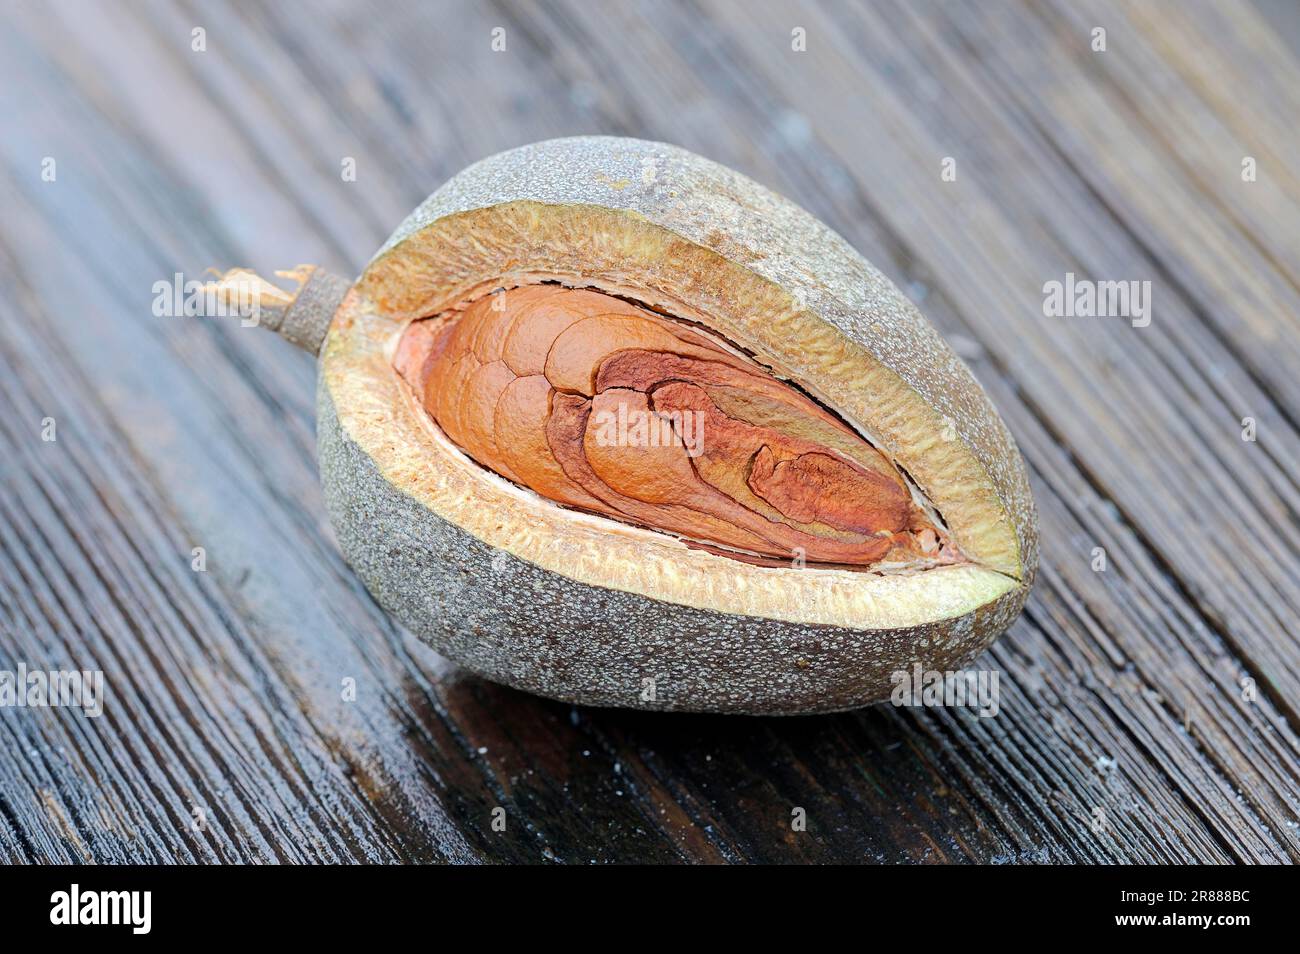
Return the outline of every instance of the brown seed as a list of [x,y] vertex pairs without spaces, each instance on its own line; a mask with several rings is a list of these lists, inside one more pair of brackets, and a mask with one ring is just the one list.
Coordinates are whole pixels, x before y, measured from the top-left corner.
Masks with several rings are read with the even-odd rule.
[[[870,567],[886,556],[906,555],[918,566],[961,562],[961,557],[941,529],[919,512],[914,520],[909,486],[887,458],[822,407],[714,336],[609,295],[548,285],[531,285],[500,291],[408,327],[398,346],[395,366],[440,428],[475,462],[555,502],[671,534],[745,559],[783,560],[800,551],[807,562]],[[719,388],[726,411],[712,397]]]

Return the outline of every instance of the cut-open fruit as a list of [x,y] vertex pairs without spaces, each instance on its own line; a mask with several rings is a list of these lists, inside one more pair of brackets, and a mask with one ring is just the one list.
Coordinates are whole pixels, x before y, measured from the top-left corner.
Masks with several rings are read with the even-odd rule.
[[806,213],[731,170],[664,144],[596,137],[542,142],[486,159],[457,176],[412,214],[348,290],[303,266],[290,275],[306,283],[289,304],[273,302],[262,322],[319,355],[318,442],[325,502],[342,551],[380,603],[437,650],[489,678],[548,696],[590,704],[715,712],[798,713],[844,709],[889,697],[896,673],[962,666],[1012,623],[1025,601],[1037,564],[1037,523],[1023,462],[1008,431],[967,369],[897,289],[837,236]]

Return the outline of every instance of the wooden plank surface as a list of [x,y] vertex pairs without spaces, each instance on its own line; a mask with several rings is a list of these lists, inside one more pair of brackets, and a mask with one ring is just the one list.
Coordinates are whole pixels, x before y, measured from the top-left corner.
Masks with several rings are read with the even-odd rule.
[[[1293,861],[1300,857],[1300,310],[1300,20],[1279,3],[655,3],[64,3],[5,3],[0,62],[0,667],[103,669],[109,696],[98,720],[69,709],[0,709],[0,861],[980,861]],[[1029,462],[1042,521],[1043,569],[1024,616],[979,664],[1001,672],[1000,714],[881,707],[832,717],[768,720],[580,710],[495,686],[454,669],[384,617],[335,550],[315,479],[311,361],[271,335],[227,321],[154,318],[153,283],[237,263],[265,271],[309,261],[354,275],[409,208],[468,161],[526,141],[592,131],[672,141],[745,171],[820,215],[901,285],[965,356],[1007,420]],[[1042,285],[1065,275],[1152,281],[1153,323],[1044,317]],[[1106,52],[1089,48],[1094,26],[1107,29]],[[194,546],[206,549],[207,572],[190,569]],[[1257,181],[1241,180],[1244,156],[1257,160]],[[956,181],[940,181],[943,158],[956,159]],[[806,809],[807,832],[791,831],[793,809]],[[344,157],[356,159],[356,182],[339,176]],[[193,28],[206,30],[207,51],[191,50]],[[794,28],[806,30],[807,52],[791,50]]]

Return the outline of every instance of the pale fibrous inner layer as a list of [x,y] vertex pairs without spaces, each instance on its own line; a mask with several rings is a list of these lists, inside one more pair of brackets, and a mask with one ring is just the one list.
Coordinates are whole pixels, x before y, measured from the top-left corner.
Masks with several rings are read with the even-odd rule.
[[554,503],[676,536],[691,545],[760,565],[828,565],[858,568],[919,568],[965,562],[938,520],[919,502],[905,478],[889,459],[827,409],[706,330],[599,291],[544,284],[498,290],[456,310],[410,324],[399,342],[394,366],[436,426],[478,464]]

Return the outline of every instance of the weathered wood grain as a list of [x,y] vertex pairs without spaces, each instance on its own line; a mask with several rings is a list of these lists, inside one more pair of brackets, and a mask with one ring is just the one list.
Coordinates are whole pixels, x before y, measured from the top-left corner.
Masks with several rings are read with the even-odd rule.
[[[22,861],[1293,861],[1300,856],[1300,439],[1300,170],[1297,166],[1298,49],[1247,3],[754,4],[698,3],[313,4],[99,4],[9,4],[0,40],[0,500],[0,663],[104,669],[111,696],[99,720],[68,710],[0,710],[0,859]],[[342,563],[331,541],[315,479],[310,361],[273,337],[230,321],[154,318],[153,282],[229,263],[269,270],[308,260],[354,274],[409,207],[469,160],[524,141],[593,131],[671,140],[750,173],[822,216],[902,285],[962,351],[1008,421],[1031,465],[1043,526],[1043,572],[1025,616],[981,663],[1001,671],[1001,713],[881,708],[833,717],[785,720],[728,719],[571,709],[461,675],[388,621]],[[1042,284],[1065,274],[1153,282],[1153,324],[1044,317]],[[1107,52],[1089,50],[1091,27],[1107,27]],[[208,572],[190,570],[192,547],[206,548]],[[193,27],[207,29],[207,53],[190,51]],[[807,810],[808,832],[790,831],[792,808]],[[1258,159],[1258,181],[1240,179],[1245,155]],[[1258,421],[1258,441],[1241,441],[1242,417]],[[44,156],[58,160],[56,183],[39,177]],[[791,50],[792,28],[807,30],[807,53]],[[956,182],[939,180],[945,156],[957,159]],[[490,51],[492,28],[506,29],[507,51]],[[43,418],[57,420],[58,441],[40,440]],[[340,179],[344,156],[357,160],[357,182]],[[495,806],[506,808],[507,831],[490,828]],[[1106,549],[1107,571],[1092,571],[1094,547]]]

